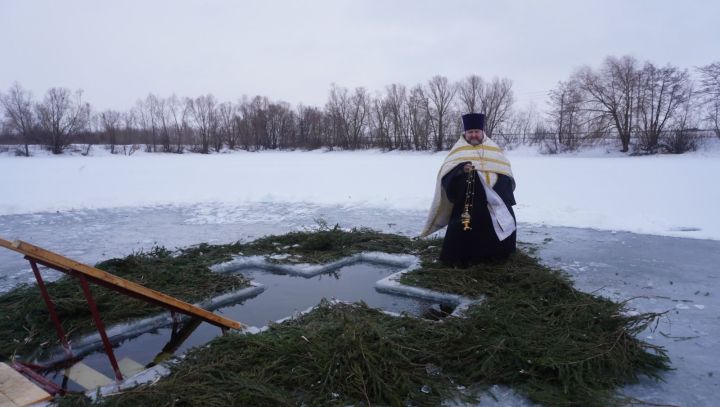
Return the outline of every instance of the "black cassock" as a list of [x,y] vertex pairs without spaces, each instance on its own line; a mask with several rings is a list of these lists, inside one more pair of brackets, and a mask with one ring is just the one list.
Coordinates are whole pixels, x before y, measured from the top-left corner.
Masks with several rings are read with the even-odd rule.
[[[474,173],[475,179],[474,197],[470,225],[472,230],[464,231],[461,221],[461,215],[464,209],[467,182],[467,174],[462,170],[467,161],[458,165],[441,179],[447,198],[454,204],[440,255],[440,261],[447,265],[463,267],[483,261],[504,258],[516,250],[516,232],[514,232],[503,241],[499,241],[493,226],[487,204],[486,194],[477,173]],[[498,178],[493,188],[501,198],[514,218],[515,217],[512,207],[515,203],[511,178],[503,174],[497,174]]]

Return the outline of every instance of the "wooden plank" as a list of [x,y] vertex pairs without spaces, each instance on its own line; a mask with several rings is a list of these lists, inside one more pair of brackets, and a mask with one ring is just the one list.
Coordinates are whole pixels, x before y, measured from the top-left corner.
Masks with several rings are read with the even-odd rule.
[[0,407],[20,407],[16,404],[6,396],[4,394],[0,393]]
[[8,365],[4,363],[0,363],[0,397],[0,406],[24,406],[52,399],[52,396],[39,387]]
[[87,390],[93,390],[106,385],[111,384],[113,380],[89,366],[81,362],[79,362],[65,370],[65,376],[67,377]]
[[139,363],[129,358],[125,357],[118,362],[119,368],[123,376],[123,377],[127,378],[132,376],[146,369],[145,367]]
[[11,250],[17,251],[17,249],[13,246],[12,242],[0,238],[0,247],[4,247]]
[[196,317],[215,325],[233,329],[243,329],[244,325],[236,321],[223,317],[170,296],[90,266],[75,261],[58,254],[23,241],[10,242],[0,238],[0,246],[7,248],[65,270],[72,270],[108,284],[106,287],[113,289],[117,287],[131,292],[142,298],[146,298]]

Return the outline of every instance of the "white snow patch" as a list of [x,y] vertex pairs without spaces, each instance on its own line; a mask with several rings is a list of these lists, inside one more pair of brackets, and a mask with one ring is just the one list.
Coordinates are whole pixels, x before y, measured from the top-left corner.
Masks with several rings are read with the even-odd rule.
[[[0,157],[0,183],[6,188],[0,199],[0,215],[63,211],[79,209],[171,205],[200,205],[189,223],[206,224],[243,220],[264,219],[265,214],[242,211],[242,207],[250,203],[274,204],[287,202],[360,208],[381,208],[425,212],[431,202],[437,171],[446,153],[357,151],[353,152],[305,152],[268,151],[255,153],[241,152],[211,155],[186,154],[180,155],[155,154],[79,156]],[[574,155],[541,156],[529,149],[507,151],[517,182],[515,211],[519,222],[560,226],[583,227],[682,237],[720,239],[720,217],[715,216],[715,202],[720,201],[720,188],[714,188],[716,174],[720,173],[720,155],[716,152],[638,157],[615,154],[586,153]],[[285,216],[277,216],[276,221],[282,222]]]

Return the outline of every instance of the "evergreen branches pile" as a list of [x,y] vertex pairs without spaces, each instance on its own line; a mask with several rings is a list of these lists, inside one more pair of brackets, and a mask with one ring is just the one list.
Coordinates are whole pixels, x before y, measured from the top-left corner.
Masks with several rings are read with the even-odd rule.
[[[439,405],[445,399],[470,397],[459,388],[505,384],[543,405],[601,406],[619,402],[614,391],[620,386],[637,381],[640,374],[655,378],[670,365],[664,350],[635,338],[656,319],[658,314],[626,315],[621,304],[575,290],[566,276],[545,267],[526,254],[516,253],[505,262],[488,263],[464,269],[447,268],[436,262],[439,240],[418,240],[362,229],[345,231],[335,228],[268,237],[246,244],[199,247],[180,252],[186,259],[171,268],[187,267],[186,273],[206,273],[208,265],[228,259],[231,253],[266,255],[289,253],[304,262],[328,262],[363,251],[417,254],[423,266],[403,276],[403,283],[470,296],[486,295],[485,301],[468,309],[465,318],[448,318],[441,322],[389,316],[360,304],[351,305],[323,303],[310,314],[271,327],[268,331],[254,335],[234,334],[214,339],[209,345],[193,350],[173,368],[173,374],[157,383],[103,399],[102,404],[115,406],[162,405],[192,406],[275,405]],[[133,270],[175,258],[160,248],[157,254],[143,254],[132,260]],[[190,295],[195,283],[179,284],[170,276],[158,283],[173,295]],[[0,298],[3,308],[26,300],[22,291],[16,291]],[[85,405],[89,400],[71,395],[60,400],[61,405]],[[130,258],[102,265],[120,275]],[[146,274],[135,275],[135,281],[146,279]],[[214,279],[221,275],[205,276],[200,279]]]
[[[347,231],[342,229],[337,225],[330,227],[321,224],[320,230],[314,231],[298,231],[279,236],[268,236],[243,245],[241,250],[244,255],[259,255],[288,254],[294,263],[299,262],[317,264],[327,263],[362,252],[373,252],[421,254],[434,244],[439,244],[438,239],[428,240],[413,240],[403,236],[378,232],[367,228],[357,228]],[[286,260],[275,260],[270,258],[267,260],[277,262],[289,262]]]
[[[143,405],[166,406],[301,406],[344,405],[436,406],[449,399],[470,401],[471,397],[460,389],[474,385],[507,384],[534,401],[546,405],[604,406],[620,401],[612,396],[615,387],[634,381],[639,373],[654,375],[668,366],[664,353],[632,338],[632,334],[652,320],[653,315],[625,318],[617,316],[581,333],[581,322],[567,338],[558,337],[556,328],[532,330],[537,322],[530,316],[511,324],[501,318],[508,317],[501,304],[483,304],[471,309],[468,319],[452,318],[440,323],[408,317],[393,317],[359,304],[348,305],[323,302],[311,314],[269,328],[266,332],[254,335],[235,334],[216,338],[209,346],[192,350],[182,362],[175,366],[171,375],[155,384],[103,399],[103,406],[132,406]],[[84,405],[88,400],[68,398],[64,405]]]

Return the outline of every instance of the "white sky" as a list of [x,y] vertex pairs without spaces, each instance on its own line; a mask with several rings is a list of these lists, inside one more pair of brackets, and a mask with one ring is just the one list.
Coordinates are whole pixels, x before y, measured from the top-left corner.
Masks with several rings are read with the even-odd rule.
[[607,55],[630,55],[662,65],[669,63],[688,69],[720,60],[720,2],[715,0],[682,2],[661,0],[463,1],[388,0],[260,1],[106,1],[0,0],[0,90],[4,91],[16,80],[39,97],[53,85],[85,90],[85,98],[97,109],[126,109],[148,94],[190,96],[212,93],[222,101],[259,94],[294,104],[323,105],[332,82],[351,88],[361,85],[374,92],[393,82],[412,86],[440,73],[454,81],[473,73],[486,77],[501,76],[511,78],[520,107],[531,101],[544,108],[547,91],[581,65],[597,66]]

